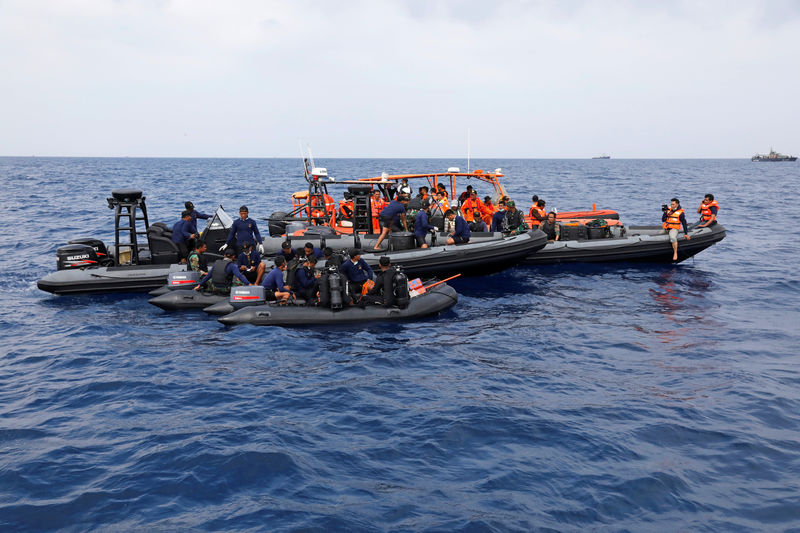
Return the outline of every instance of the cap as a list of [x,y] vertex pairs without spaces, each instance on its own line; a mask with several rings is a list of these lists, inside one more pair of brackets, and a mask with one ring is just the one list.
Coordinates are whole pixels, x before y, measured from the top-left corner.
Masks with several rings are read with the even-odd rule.
[[185,205],[185,208],[190,210],[194,208],[194,206],[192,202],[190,201],[186,201],[184,205]]
[[224,256],[227,257],[233,257],[236,255],[235,251],[231,246],[224,251]]
[[281,248],[284,249],[289,249],[291,248],[291,244],[289,241],[285,241],[281,244]]
[[510,207],[515,207],[515,201],[511,200],[508,200],[506,203],[507,206]]

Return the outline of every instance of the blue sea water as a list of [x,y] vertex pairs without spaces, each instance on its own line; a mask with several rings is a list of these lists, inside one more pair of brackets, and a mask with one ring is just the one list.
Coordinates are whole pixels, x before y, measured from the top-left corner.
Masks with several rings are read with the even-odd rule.
[[[176,221],[185,199],[209,213],[220,203],[231,211],[246,203],[257,219],[286,208],[291,192],[304,188],[298,161],[287,159],[0,158],[0,262],[0,531],[184,530],[303,531],[725,531],[800,530],[800,283],[796,221],[800,165],[725,160],[476,160],[472,168],[504,169],[506,189],[526,210],[533,192],[561,210],[614,207],[627,224],[658,224],[661,204],[677,195],[691,214],[707,191],[717,196],[728,235],[723,242],[678,265],[626,264],[520,267],[488,277],[455,280],[461,299],[453,310],[423,321],[320,328],[226,328],[201,312],[169,314],[148,305],[146,295],[54,297],[37,290],[35,281],[55,269],[55,248],[78,236],[113,238],[113,220],[104,200],[113,188],[138,187],[146,193],[151,220]],[[316,162],[338,178],[445,169],[466,162],[450,160],[329,159]]]

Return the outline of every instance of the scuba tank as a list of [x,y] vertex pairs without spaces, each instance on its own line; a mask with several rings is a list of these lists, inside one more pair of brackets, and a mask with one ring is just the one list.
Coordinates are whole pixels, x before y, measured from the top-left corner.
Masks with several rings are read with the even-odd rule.
[[330,296],[330,287],[329,278],[331,271],[336,271],[335,267],[328,267],[323,273],[319,280],[319,305],[323,307],[329,307],[331,299]]
[[392,277],[394,301],[396,306],[402,309],[408,307],[410,301],[410,297],[408,285],[408,279],[404,272],[397,266],[395,274]]
[[330,296],[330,309],[341,309],[343,305],[343,300],[344,284],[340,273],[336,270],[331,270],[328,277],[328,281]]

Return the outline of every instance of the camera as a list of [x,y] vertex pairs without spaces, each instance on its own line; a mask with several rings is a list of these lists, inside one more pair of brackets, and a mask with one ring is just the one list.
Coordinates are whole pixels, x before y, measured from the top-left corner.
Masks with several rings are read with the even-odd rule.
[[669,211],[670,208],[669,207],[667,204],[662,204],[661,208],[663,212],[665,212]]

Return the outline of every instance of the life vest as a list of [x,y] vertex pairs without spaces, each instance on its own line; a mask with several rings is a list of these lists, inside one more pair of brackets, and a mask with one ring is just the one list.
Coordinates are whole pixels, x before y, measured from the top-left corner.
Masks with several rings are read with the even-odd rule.
[[680,217],[684,212],[683,208],[679,208],[673,212],[669,213],[666,220],[663,224],[664,229],[680,229],[682,224],[681,225]]
[[467,222],[474,222],[476,213],[480,219],[483,204],[482,206],[482,201],[478,200],[473,201],[472,198],[468,198],[462,205],[462,210],[464,217]]
[[[537,206],[532,206],[530,211],[531,223],[532,226],[539,226],[545,218],[546,214],[545,209],[541,207]],[[534,213],[536,213],[543,219],[541,220],[534,217]]]
[[219,259],[213,264],[212,277],[212,281],[216,289],[221,290],[228,289],[232,286],[233,275],[226,271],[226,266],[232,262],[224,259]]
[[326,193],[322,195],[312,195],[309,200],[307,209],[310,217],[314,219],[326,218],[330,217],[332,222],[335,222],[336,204],[332,197]]
[[353,217],[354,212],[354,205],[353,201],[341,200],[339,204],[340,217],[348,219]]
[[382,199],[378,199],[377,201],[370,197],[372,217],[372,228],[374,233],[380,233],[381,231],[379,220],[379,214],[383,208],[385,208],[388,204]]
[[703,221],[707,221],[711,220],[713,214],[710,207],[716,207],[719,213],[719,206],[716,200],[715,200],[707,204],[701,204],[701,218]]

